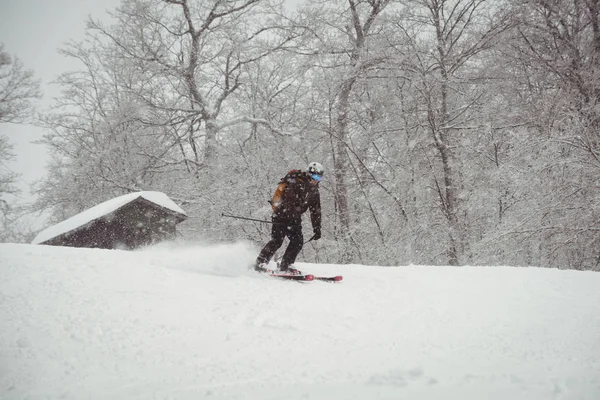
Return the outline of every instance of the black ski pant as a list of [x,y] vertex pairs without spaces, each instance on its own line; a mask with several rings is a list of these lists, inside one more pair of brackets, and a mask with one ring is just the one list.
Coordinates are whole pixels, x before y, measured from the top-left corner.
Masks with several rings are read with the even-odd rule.
[[294,224],[278,223],[274,223],[272,227],[271,239],[264,247],[259,254],[257,259],[257,263],[268,263],[271,259],[277,250],[281,247],[286,236],[289,238],[289,243],[281,261],[280,268],[282,269],[286,269],[295,262],[296,258],[303,246],[303,241],[302,226],[300,223]]

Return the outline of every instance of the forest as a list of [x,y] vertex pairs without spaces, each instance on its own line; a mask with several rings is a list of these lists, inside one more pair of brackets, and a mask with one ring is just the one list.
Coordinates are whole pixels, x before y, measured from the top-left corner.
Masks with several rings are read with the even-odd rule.
[[307,244],[298,259],[311,262],[392,266],[405,265],[508,265],[600,270],[600,0],[204,0],[123,0],[108,24],[89,18],[84,41],[72,42],[60,49],[64,57],[77,60],[80,68],[58,76],[62,94],[40,120],[47,132],[43,140],[52,155],[46,178],[35,187],[37,199],[31,210],[49,212],[54,224],[112,197],[140,190],[163,191],[187,212],[189,219],[177,227],[183,240],[194,242],[230,242],[243,240],[262,245],[268,240],[271,225],[223,217],[223,213],[270,220],[269,201],[280,179],[291,169],[304,169],[309,162],[318,161],[326,168],[320,187],[323,215],[323,238]]

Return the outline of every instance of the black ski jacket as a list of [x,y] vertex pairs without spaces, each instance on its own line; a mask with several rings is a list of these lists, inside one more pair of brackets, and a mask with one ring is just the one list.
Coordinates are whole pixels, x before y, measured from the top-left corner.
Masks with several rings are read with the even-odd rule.
[[273,221],[289,223],[290,225],[301,224],[301,215],[309,209],[312,227],[315,232],[321,232],[321,212],[320,195],[318,185],[312,184],[310,176],[305,172],[298,170],[292,170],[280,181],[271,202],[273,213]]

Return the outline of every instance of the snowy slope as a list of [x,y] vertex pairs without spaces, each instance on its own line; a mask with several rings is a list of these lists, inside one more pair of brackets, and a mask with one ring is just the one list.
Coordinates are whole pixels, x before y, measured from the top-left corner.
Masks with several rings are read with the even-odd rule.
[[298,264],[300,268],[313,273],[344,273],[345,279],[341,284],[285,282],[246,271],[258,250],[243,244],[216,246],[161,247],[133,252],[5,244],[0,245],[0,399],[461,399],[580,399],[600,400],[600,273],[527,268],[376,267]]

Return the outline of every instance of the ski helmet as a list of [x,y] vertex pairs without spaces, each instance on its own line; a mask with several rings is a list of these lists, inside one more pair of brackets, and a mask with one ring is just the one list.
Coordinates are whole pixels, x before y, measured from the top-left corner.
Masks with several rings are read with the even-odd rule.
[[320,163],[316,162],[311,162],[308,166],[306,170],[307,173],[315,180],[320,181],[324,173],[324,169],[322,165]]

